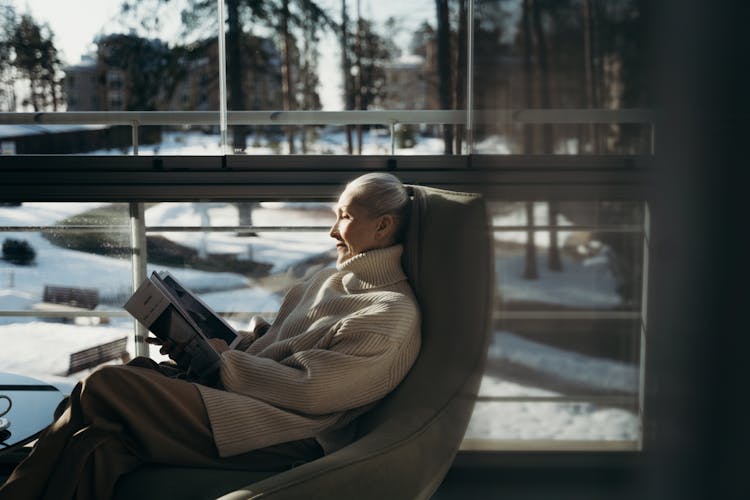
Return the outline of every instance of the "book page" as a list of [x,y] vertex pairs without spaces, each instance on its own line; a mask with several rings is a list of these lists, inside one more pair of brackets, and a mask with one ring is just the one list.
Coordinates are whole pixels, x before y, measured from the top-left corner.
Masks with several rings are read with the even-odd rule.
[[190,367],[199,377],[204,378],[208,377],[218,368],[220,361],[220,356],[199,332],[198,328],[190,317],[183,312],[178,304],[172,302],[171,294],[167,293],[160,284],[153,282],[153,277],[144,281],[123,307],[137,320],[161,340],[170,340],[182,348],[190,356]]
[[177,302],[184,312],[189,315],[204,336],[208,338],[217,338],[225,341],[231,348],[237,339],[238,341],[238,336],[234,329],[222,318],[206,305],[203,301],[181,285],[170,273],[165,272],[158,275],[159,281]]

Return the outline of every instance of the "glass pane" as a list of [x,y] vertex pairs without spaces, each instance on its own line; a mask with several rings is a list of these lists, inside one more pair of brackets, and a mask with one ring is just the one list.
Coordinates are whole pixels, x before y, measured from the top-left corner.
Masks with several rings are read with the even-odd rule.
[[566,441],[553,446],[560,448],[576,448],[581,441],[625,441],[624,447],[635,447],[640,437],[639,403],[642,323],[640,310],[643,257],[644,207],[641,201],[616,201],[582,202],[490,202],[489,208],[494,228],[496,285],[493,329],[480,396],[466,437],[469,443],[486,449],[524,447],[523,440]]
[[643,208],[640,202],[589,202],[573,203],[519,202],[521,203],[491,203],[495,242],[497,299],[504,309],[579,310],[583,309],[636,310],[640,309],[643,256]]
[[132,321],[118,315],[122,304],[131,292],[131,268],[128,244],[128,206],[123,204],[89,203],[23,203],[0,206],[0,223],[3,254],[0,263],[0,349],[0,370],[33,375],[65,375],[72,353],[120,338],[128,337],[128,349],[132,354]]
[[336,258],[334,243],[327,231],[334,220],[332,204],[315,202],[249,202],[225,203],[162,203],[149,206],[146,211],[149,268],[170,270],[186,286],[196,291],[210,306],[241,319],[244,313],[276,312],[285,291],[293,284],[312,270],[332,265]]
[[[116,1],[83,0],[75,3],[75,9],[66,3],[48,0],[11,1],[0,12],[5,29],[0,36],[0,41],[7,42],[7,53],[0,58],[0,75],[7,84],[0,93],[0,108],[4,111],[111,111],[219,111],[219,67],[215,2],[205,2],[196,13],[204,22],[204,26],[191,26],[187,17],[183,23],[173,10],[187,1],[161,2],[144,0]],[[69,123],[58,125],[46,124],[47,116],[41,115],[26,123],[0,126],[0,136],[3,154],[132,154],[134,150],[132,129],[128,123],[111,123],[111,117],[71,118]],[[217,113],[209,117],[169,119],[162,117],[163,123],[148,124],[141,121],[138,132],[138,149],[140,154],[220,154]],[[41,43],[44,51],[31,52],[32,48]]]
[[[123,317],[109,318],[105,316],[69,317],[58,317],[0,316],[0,344],[4,345],[0,352],[0,371],[23,375],[33,376],[48,380],[61,376],[78,379],[87,375],[92,367],[69,374],[71,355],[84,350],[97,347],[119,339],[126,339],[127,356],[134,357],[134,336],[132,319]],[[119,363],[124,360],[119,357],[106,362]],[[3,308],[10,304],[8,300],[2,300]]]
[[[272,322],[286,291],[302,278],[315,270],[335,264],[336,256],[333,241],[327,232],[334,220],[333,204],[316,202],[244,202],[161,203],[147,206],[146,213],[149,271],[169,271],[185,286],[193,291],[237,329],[246,329],[252,315],[259,315]],[[151,348],[151,356],[156,359],[163,359],[155,348]]]
[[[484,382],[490,384],[482,394],[495,396],[518,395],[542,395],[561,394],[573,397],[585,395],[612,395],[637,397],[639,378],[639,347],[640,321],[586,320],[569,320],[561,319],[542,321],[529,319],[496,322],[489,348]],[[489,383],[495,380],[518,385],[507,393],[491,389],[494,385]]]
[[[610,330],[607,323],[592,322],[592,332],[575,333],[576,324],[557,320],[556,325],[548,324],[547,333],[554,332],[548,339],[534,339],[534,333],[519,327],[509,331],[496,330],[491,340],[485,372],[479,392],[480,401],[476,404],[465,439],[481,442],[482,449],[513,447],[504,441],[526,440],[593,441],[636,441],[640,440],[638,345],[639,324],[631,324],[630,336]],[[622,352],[612,348],[613,339],[623,344]],[[599,342],[579,340],[588,336]]]
[[[336,111],[419,110],[453,109],[463,107],[463,94],[454,75],[465,76],[465,43],[455,43],[458,37],[465,39],[465,18],[460,15],[458,5],[445,1],[444,31],[438,29],[438,9],[433,1],[395,2],[317,0],[272,6],[267,20],[255,15],[250,4],[238,2],[236,16],[232,16],[232,6],[228,3],[227,44],[227,75],[230,110]],[[318,114],[318,122],[275,125],[273,120],[231,128],[230,139],[235,151],[250,154],[266,154],[269,149],[278,154],[391,154],[391,144],[397,154],[444,154],[446,143],[453,147],[453,136],[444,140],[442,123],[428,121],[420,123],[412,117],[401,115],[391,137],[390,120],[372,118],[372,122],[344,123]],[[445,46],[438,44],[438,31],[449,44]],[[444,88],[439,83],[440,75],[444,75]]]
[[[465,436],[467,440],[480,439],[485,442],[486,447],[492,448],[492,440],[505,441],[551,440],[562,441],[638,441],[640,434],[640,421],[637,413],[623,408],[599,406],[591,403],[523,402],[514,403],[498,402],[481,402],[476,404],[473,415]],[[507,447],[508,443],[499,442],[495,444]]]
[[586,0],[578,2],[534,2],[518,0],[477,0],[475,4],[474,95],[477,110],[473,151],[483,154],[651,154],[653,147],[653,117],[622,112],[628,110],[653,107],[649,87],[647,32],[643,2],[632,0],[601,2]]

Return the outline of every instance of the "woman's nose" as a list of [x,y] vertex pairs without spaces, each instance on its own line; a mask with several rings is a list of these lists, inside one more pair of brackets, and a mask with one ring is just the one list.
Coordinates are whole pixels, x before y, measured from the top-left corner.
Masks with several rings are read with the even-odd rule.
[[331,227],[329,234],[332,238],[336,238],[338,235],[338,221],[336,221]]

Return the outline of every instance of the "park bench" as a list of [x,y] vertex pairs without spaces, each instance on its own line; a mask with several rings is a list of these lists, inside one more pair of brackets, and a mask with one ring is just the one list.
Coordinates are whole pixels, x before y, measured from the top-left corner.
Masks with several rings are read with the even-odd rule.
[[123,337],[109,342],[79,351],[75,352],[70,355],[70,363],[66,376],[87,369],[92,368],[108,361],[119,359],[124,363],[129,362],[130,356],[126,349],[127,338]]
[[32,309],[38,311],[47,312],[47,319],[55,319],[49,315],[50,311],[69,313],[56,319],[67,324],[74,321],[78,324],[99,324],[108,322],[106,317],[95,317],[88,315],[81,317],[77,317],[74,313],[93,310],[99,305],[99,291],[95,288],[84,288],[63,286],[45,285],[41,302],[33,305]]
[[99,294],[98,289],[92,288],[82,288],[48,285],[44,285],[43,302],[52,304],[56,304],[90,310],[95,309],[99,303]]

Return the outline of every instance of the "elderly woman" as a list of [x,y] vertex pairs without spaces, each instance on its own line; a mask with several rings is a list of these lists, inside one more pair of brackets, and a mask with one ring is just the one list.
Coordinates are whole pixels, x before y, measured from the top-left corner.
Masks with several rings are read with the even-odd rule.
[[[65,409],[39,440],[33,450],[0,489],[1,498],[110,498],[118,477],[146,462],[188,466],[279,470],[320,457],[347,444],[353,437],[355,419],[398,385],[417,357],[420,345],[420,326],[418,305],[400,263],[409,202],[406,189],[394,175],[373,173],[358,178],[347,185],[335,207],[336,221],[330,231],[338,253],[336,269],[326,269],[289,290],[272,325],[256,317],[238,346],[231,350],[224,344],[214,344],[221,353],[220,382],[213,387],[166,376],[159,365],[139,357],[132,365],[102,367],[76,386]],[[172,346],[163,344],[162,351],[181,359]]]

